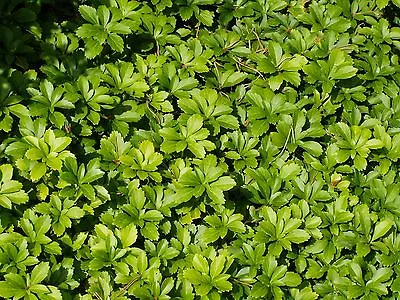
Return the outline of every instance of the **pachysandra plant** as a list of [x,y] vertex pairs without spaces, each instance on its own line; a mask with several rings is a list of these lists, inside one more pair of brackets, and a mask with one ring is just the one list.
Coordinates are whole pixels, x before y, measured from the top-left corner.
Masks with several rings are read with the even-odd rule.
[[292,299],[296,300],[331,299],[400,299],[400,182],[398,161],[400,157],[400,18],[400,0],[334,0],[330,1],[254,0],[144,0],[56,0],[36,1],[10,0],[0,2],[0,188],[0,299],[115,299],[177,299],[200,300],[240,299]]

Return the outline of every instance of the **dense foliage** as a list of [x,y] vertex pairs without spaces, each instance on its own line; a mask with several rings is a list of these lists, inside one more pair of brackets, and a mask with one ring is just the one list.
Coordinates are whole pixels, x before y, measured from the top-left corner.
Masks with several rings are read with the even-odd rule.
[[400,41],[400,0],[103,0],[0,0],[0,297],[7,299],[214,299],[400,299],[400,87],[399,59]]

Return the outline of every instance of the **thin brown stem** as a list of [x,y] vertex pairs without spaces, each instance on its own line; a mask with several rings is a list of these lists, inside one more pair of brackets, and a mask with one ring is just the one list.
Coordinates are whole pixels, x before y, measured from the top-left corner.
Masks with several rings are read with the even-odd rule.
[[244,63],[243,63],[239,60],[234,57],[233,59],[234,59],[236,63],[243,67],[247,68],[257,73],[261,78],[265,79],[261,72],[258,70]]
[[118,292],[117,297],[119,297],[123,295],[130,287],[140,279],[140,276],[137,276],[135,277],[130,281]]

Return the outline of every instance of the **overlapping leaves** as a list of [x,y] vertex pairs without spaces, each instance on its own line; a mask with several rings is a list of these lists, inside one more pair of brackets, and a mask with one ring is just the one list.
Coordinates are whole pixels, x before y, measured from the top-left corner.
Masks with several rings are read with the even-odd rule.
[[400,297],[399,173],[400,143],[400,84],[398,54],[400,35],[398,14],[400,2],[396,0],[348,1],[294,1],[136,0],[28,1],[0,1],[0,255],[0,297],[19,299],[297,299],[396,299]]

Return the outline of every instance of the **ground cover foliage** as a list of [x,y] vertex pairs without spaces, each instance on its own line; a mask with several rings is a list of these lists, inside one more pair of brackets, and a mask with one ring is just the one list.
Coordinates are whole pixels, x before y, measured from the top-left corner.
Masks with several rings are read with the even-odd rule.
[[7,299],[285,299],[400,299],[400,186],[399,169],[400,147],[399,0],[334,0],[330,1],[278,0],[157,0],[145,1],[113,0],[105,1],[0,0],[0,297]]

